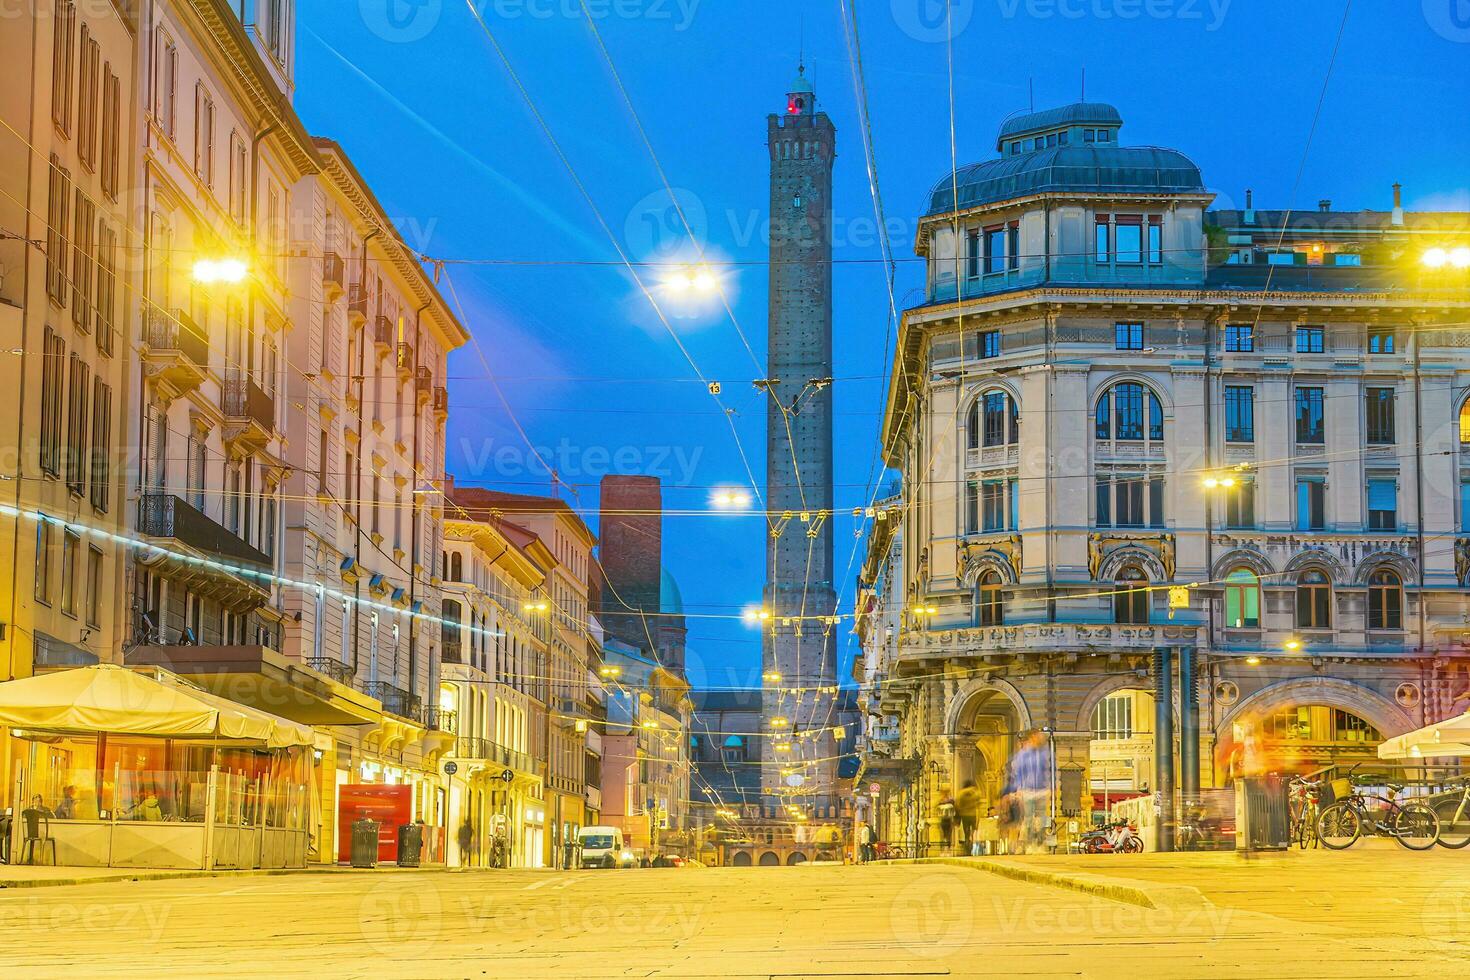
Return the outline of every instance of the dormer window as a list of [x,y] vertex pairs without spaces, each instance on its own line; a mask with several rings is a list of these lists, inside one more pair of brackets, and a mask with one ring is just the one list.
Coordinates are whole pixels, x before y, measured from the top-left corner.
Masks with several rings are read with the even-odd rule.
[[1019,155],[1022,151],[1022,143],[1019,141],[1013,141],[1011,144],[1011,155]]
[[1087,144],[1093,143],[1096,138],[1096,130],[1088,128],[1083,130],[1083,142]]

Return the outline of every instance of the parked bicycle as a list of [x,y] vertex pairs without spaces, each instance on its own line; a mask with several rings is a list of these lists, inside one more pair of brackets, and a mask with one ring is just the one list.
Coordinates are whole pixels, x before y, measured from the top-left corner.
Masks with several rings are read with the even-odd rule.
[[1317,823],[1320,812],[1322,791],[1327,783],[1323,777],[1335,767],[1327,767],[1305,775],[1291,776],[1288,786],[1290,837],[1302,849],[1318,846]]
[[[1356,764],[1345,776],[1332,781],[1331,787],[1337,799],[1319,812],[1316,823],[1317,836],[1323,846],[1335,850],[1345,849],[1365,835],[1389,837],[1408,849],[1422,851],[1432,848],[1440,833],[1439,818],[1430,806],[1417,800],[1401,803],[1396,798],[1406,785],[1375,775],[1356,776]],[[1384,787],[1387,795],[1370,791],[1377,787]]]
[[1142,839],[1138,836],[1136,828],[1126,819],[1083,833],[1077,840],[1077,845],[1087,854],[1111,853],[1141,853],[1144,848]]
[[1442,848],[1459,849],[1470,844],[1470,776],[1461,776],[1446,781],[1445,785],[1459,788],[1438,794],[1431,798],[1430,803],[1439,820],[1439,836],[1437,842]]

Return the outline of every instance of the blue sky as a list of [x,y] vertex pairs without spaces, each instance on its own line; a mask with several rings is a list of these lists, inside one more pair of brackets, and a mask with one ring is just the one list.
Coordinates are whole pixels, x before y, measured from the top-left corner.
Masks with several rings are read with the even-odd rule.
[[[732,311],[670,307],[662,324],[619,259],[664,261],[690,247],[653,162],[577,0],[478,0],[483,16],[596,208],[590,206],[463,0],[337,0],[300,6],[296,104],[310,131],[339,139],[413,246],[432,256],[495,261],[448,270],[477,343],[451,358],[449,467],[462,481],[536,493],[550,490],[486,375],[492,373],[527,433],[578,490],[573,502],[595,512],[600,475],[617,468],[663,475],[668,509],[706,509],[711,486],[747,483],[742,454],[758,478],[764,471],[764,397],[752,388],[765,352],[766,113],[780,111],[802,49],[822,107],[837,124],[836,238],[835,329],[836,501],[839,512],[865,502],[888,361],[888,303],[839,0],[586,0],[592,16],[686,217],[707,254],[738,263],[726,281]],[[953,0],[954,137],[959,164],[991,157],[1000,120],[1034,100],[1038,108],[1077,100],[1084,67],[1088,99],[1113,102],[1124,116],[1123,142],[1177,147],[1199,164],[1221,207],[1239,206],[1249,186],[1259,207],[1389,208],[1392,182],[1402,181],[1408,207],[1470,210],[1470,0],[1357,0],[1353,5],[1309,152],[1306,145],[1344,8],[1342,0]],[[911,258],[914,224],[929,189],[950,167],[950,104],[943,0],[855,0],[877,172],[896,256]],[[761,596],[764,536],[760,519],[699,515],[666,518],[665,562],[681,583],[690,620],[690,674],[697,684],[758,684],[759,638],[732,616]],[[900,260],[895,287],[900,309],[923,279],[917,263]],[[839,573],[856,543],[850,515],[835,522]],[[723,412],[697,379],[691,360],[705,378],[721,380]],[[849,601],[860,552],[839,587]]]

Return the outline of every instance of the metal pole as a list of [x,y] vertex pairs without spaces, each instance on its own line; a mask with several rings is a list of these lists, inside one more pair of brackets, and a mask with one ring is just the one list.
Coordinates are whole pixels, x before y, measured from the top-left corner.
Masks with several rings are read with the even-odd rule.
[[1196,667],[1197,651],[1193,648],[1180,648],[1179,659],[1180,745],[1179,756],[1179,775],[1182,803],[1186,808],[1198,804],[1200,792],[1200,736],[1198,690]]
[[1175,785],[1172,677],[1172,648],[1155,648],[1153,659],[1155,690],[1155,793],[1159,802],[1156,835],[1156,851],[1165,852],[1173,850],[1173,818]]

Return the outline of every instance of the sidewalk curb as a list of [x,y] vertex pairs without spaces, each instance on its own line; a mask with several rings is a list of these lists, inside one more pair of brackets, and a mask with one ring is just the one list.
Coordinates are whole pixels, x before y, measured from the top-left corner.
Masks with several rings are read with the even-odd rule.
[[355,868],[331,865],[322,865],[303,868],[275,869],[241,869],[156,871],[117,869],[120,873],[78,877],[30,879],[12,879],[0,878],[0,891],[37,888],[183,879],[278,876],[304,874],[392,874],[416,872],[456,872],[468,869],[449,868],[443,865],[429,865],[417,868],[399,868],[392,866],[373,868]]
[[983,858],[936,857],[895,860],[884,863],[945,865],[981,871],[1024,882],[1063,888],[1149,909],[1162,910],[1206,909],[1215,907],[1197,888],[1183,885],[1161,885],[1127,879],[1112,879],[1107,876],[1078,873],[1061,873]]

